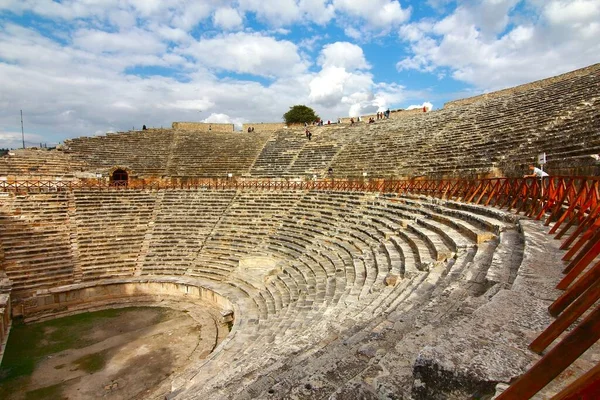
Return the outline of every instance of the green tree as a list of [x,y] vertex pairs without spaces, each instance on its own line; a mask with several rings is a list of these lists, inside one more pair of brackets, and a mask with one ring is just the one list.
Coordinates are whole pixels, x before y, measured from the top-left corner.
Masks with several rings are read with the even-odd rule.
[[313,109],[304,105],[295,105],[289,108],[291,109],[283,115],[283,118],[286,123],[312,123],[312,122],[320,119]]

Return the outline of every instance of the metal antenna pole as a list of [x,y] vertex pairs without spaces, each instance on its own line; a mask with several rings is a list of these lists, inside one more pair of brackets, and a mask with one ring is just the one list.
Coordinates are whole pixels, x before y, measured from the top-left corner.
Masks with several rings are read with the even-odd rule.
[[22,141],[23,149],[25,149],[24,131],[23,124],[23,114],[22,110],[20,110],[21,118],[22,137]]

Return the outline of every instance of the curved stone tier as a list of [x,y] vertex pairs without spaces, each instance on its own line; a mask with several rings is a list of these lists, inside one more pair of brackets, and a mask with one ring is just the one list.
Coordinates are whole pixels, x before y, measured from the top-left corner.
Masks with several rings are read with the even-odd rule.
[[[508,382],[538,356],[524,350],[531,335],[549,322],[543,311],[556,294],[552,288],[561,269],[556,243],[541,239],[542,226],[490,208],[420,197],[353,192],[216,190],[110,191],[76,190],[69,192],[22,195],[8,194],[0,208],[0,227],[7,274],[13,282],[14,308],[24,310],[37,299],[63,285],[96,285],[111,279],[154,281],[182,279],[225,297],[235,310],[235,326],[227,339],[210,358],[193,365],[173,380],[169,398],[329,398],[371,398],[376,395],[398,398],[411,393],[422,398],[445,398],[448,389],[462,396],[493,392],[496,382]],[[471,350],[493,355],[493,363],[504,363],[502,369],[481,366],[486,362],[472,357]],[[479,325],[493,333],[495,327],[503,327],[496,337],[483,338]],[[436,357],[443,350],[453,355],[451,361]],[[452,385],[435,384],[440,375]],[[167,394],[162,387],[154,394],[157,399]]]

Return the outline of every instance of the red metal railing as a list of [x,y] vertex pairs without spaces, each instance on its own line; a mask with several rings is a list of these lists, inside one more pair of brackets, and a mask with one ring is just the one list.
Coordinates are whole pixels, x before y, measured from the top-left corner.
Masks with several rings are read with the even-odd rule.
[[[449,180],[327,180],[307,181],[233,180],[201,180],[190,183],[167,184],[163,183],[125,182],[108,183],[104,182],[42,181],[0,181],[0,192],[42,192],[72,190],[168,190],[172,189],[255,190],[315,190],[371,192],[423,195],[500,208],[540,220],[544,218],[545,226],[552,224],[550,231],[558,239],[564,239],[561,248],[567,251],[562,259],[569,262],[564,271],[565,275],[556,288],[566,291],[549,307],[550,314],[558,318],[530,344],[530,349],[540,354],[581,316],[589,310],[600,298],[600,261],[588,268],[600,255],[600,226],[599,177],[585,177],[560,176],[541,179],[533,178],[504,178]],[[600,338],[600,306],[598,306],[561,341],[557,344],[535,365],[497,398],[502,400],[530,398],[552,380]],[[599,389],[600,367],[596,366],[558,395],[556,399],[579,398]]]
[[[335,180],[331,179],[311,181],[227,180],[206,179],[188,183],[137,182],[73,181],[0,181],[0,191],[17,191],[22,192],[76,190],[158,190],[181,189],[213,189],[296,190],[316,190],[422,194],[439,198],[454,199],[465,202],[497,207],[525,214],[538,220],[546,216],[545,224],[556,221],[550,232],[562,237],[572,226],[578,225],[581,231],[591,223],[590,216],[595,220],[596,214],[600,213],[599,200],[599,177],[547,177],[543,180],[532,178],[505,178],[450,180]],[[571,244],[574,239],[570,237],[566,243]]]

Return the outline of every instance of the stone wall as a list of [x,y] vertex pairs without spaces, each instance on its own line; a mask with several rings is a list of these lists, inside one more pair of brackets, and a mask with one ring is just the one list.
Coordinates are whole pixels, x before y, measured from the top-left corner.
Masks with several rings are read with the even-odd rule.
[[[1,364],[5,347],[7,342],[11,326],[12,313],[10,293],[11,293],[11,282],[8,278],[4,270],[0,269],[0,364]],[[2,249],[0,249],[0,266],[3,266],[5,261],[4,257],[4,253]]]
[[273,132],[288,128],[286,123],[283,122],[279,123],[256,123],[250,122],[242,125],[242,132],[247,132],[249,127],[253,127],[255,130],[255,132]]
[[112,305],[135,304],[136,302],[159,301],[163,299],[184,299],[188,302],[201,302],[217,309],[224,315],[230,316],[235,307],[228,299],[208,288],[202,287],[192,280],[184,278],[178,279],[163,278],[154,280],[145,279],[111,280],[63,286],[39,291],[31,297],[22,300],[21,307],[14,308],[15,315],[23,316],[29,321],[40,320],[70,315],[86,310],[110,308]]
[[421,107],[416,109],[408,110],[397,110],[391,111],[390,115],[390,119],[400,119],[411,116],[424,114]]
[[222,123],[214,123],[192,122],[173,122],[172,127],[175,130],[189,131],[208,132],[234,132],[234,124]]
[[513,95],[537,89],[543,88],[551,84],[576,77],[590,74],[600,70],[600,63],[560,75],[509,88],[468,98],[451,101],[444,104],[444,108],[463,106],[477,102],[490,100],[510,95]]
[[[405,110],[400,109],[396,110],[390,110],[390,119],[400,119],[414,115],[423,114],[422,108],[417,108],[419,109]],[[373,114],[368,114],[360,116],[360,122],[368,122],[369,118],[371,117],[377,120],[377,113]],[[351,117],[344,117],[339,119],[340,123],[345,124],[350,124]],[[354,117],[356,123],[358,118]]]

